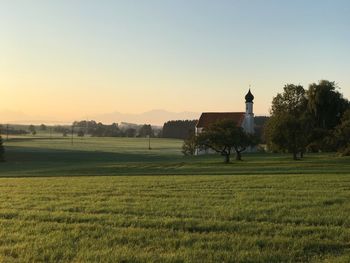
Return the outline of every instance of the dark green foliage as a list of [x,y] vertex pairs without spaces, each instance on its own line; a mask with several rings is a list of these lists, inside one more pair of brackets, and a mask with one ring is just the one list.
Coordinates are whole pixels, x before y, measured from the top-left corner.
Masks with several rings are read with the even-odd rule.
[[4,162],[5,160],[5,149],[3,145],[3,141],[1,135],[0,136],[0,162]]
[[298,85],[289,84],[284,87],[284,92],[273,98],[271,114],[271,117],[267,123],[265,133],[270,149],[274,150],[287,151],[293,154],[293,159],[297,160],[297,154],[300,153],[301,157],[305,151],[308,141],[309,132],[311,128],[309,119],[307,113],[307,102],[306,93],[302,86]]
[[310,122],[313,128],[310,134],[310,145],[309,149],[315,151],[338,151],[337,145],[332,143],[332,137],[336,126],[340,124],[343,114],[349,107],[349,103],[337,89],[335,82],[331,82],[326,80],[321,80],[318,84],[314,83],[309,86],[308,95],[308,112],[311,118]]
[[147,124],[144,125],[143,124],[139,130],[138,135],[140,137],[148,137],[146,136],[154,137],[154,133],[152,128],[151,125]]
[[77,133],[77,136],[80,137],[84,137],[85,134],[83,129],[79,129]]
[[266,133],[269,140],[270,146],[269,144],[270,149],[278,151],[285,151],[289,152],[293,154],[293,160],[298,160],[297,155],[298,153],[302,154],[305,150],[307,143],[307,134],[305,131],[305,127],[308,125],[307,120],[299,118],[298,120],[295,116],[285,113],[287,114],[280,114],[272,116],[267,124],[266,129]]
[[328,139],[332,145],[336,148],[341,155],[348,156],[350,155],[350,109],[344,113],[340,123],[335,129],[332,135]]
[[47,130],[47,126],[45,124],[41,124],[40,127],[41,132],[42,131],[46,131]]
[[197,121],[198,120],[177,120],[175,121],[169,121],[165,123],[164,123],[162,131],[162,137],[165,138],[188,139],[187,138],[194,134]]
[[340,122],[343,114],[349,107],[349,103],[337,89],[335,82],[325,80],[321,80],[318,84],[314,83],[309,86],[308,95],[308,110],[313,118],[314,124],[316,128],[321,128],[327,130],[335,128]]
[[94,121],[87,121],[83,120],[85,121],[76,121],[73,123],[74,127],[79,128],[83,131],[85,135],[90,134],[91,136],[98,137],[118,137],[122,136],[122,132],[121,132],[117,123],[114,123],[110,125],[107,125],[100,122],[98,123]]
[[69,130],[68,126],[63,126],[57,125],[59,126],[54,126],[53,129],[54,132],[57,133],[68,134]]
[[260,139],[259,140],[259,143],[266,144],[266,137],[264,131],[264,127],[265,129],[266,124],[270,117],[264,116],[255,116],[254,119],[254,129],[256,138]]
[[236,154],[236,160],[241,160],[241,154],[246,148],[255,144],[255,141],[252,136],[244,132],[243,128],[237,126],[232,120],[222,120],[210,126],[202,132],[196,136],[196,145],[201,149],[209,148],[220,154],[225,157],[225,163],[229,163],[230,159],[231,151],[234,150]]
[[132,137],[130,138],[135,137],[136,137],[136,133],[137,133],[136,129],[132,128],[127,128],[124,133],[124,135],[127,137]]
[[33,135],[36,135],[37,131],[36,133],[36,129],[34,125],[30,125],[28,128],[29,132]]
[[184,140],[182,147],[182,153],[187,156],[191,156],[195,154],[196,148],[196,139],[195,135],[193,135],[188,138]]
[[307,101],[306,92],[302,86],[298,85],[290,84],[284,85],[284,93],[279,93],[273,98],[271,111],[271,115],[283,114],[288,113],[294,116],[299,117],[305,113],[307,109]]

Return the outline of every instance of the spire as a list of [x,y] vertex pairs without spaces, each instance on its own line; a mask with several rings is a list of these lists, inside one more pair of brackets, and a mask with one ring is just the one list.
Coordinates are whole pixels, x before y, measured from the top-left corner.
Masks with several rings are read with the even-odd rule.
[[249,90],[245,97],[246,103],[250,102],[251,104],[253,102],[254,98],[253,94],[251,93],[250,88]]

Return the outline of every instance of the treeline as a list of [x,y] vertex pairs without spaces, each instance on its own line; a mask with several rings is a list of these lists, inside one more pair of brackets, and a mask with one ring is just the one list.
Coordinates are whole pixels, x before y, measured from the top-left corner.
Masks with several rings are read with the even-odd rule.
[[317,83],[310,84],[307,90],[300,85],[289,84],[285,86],[283,92],[274,97],[272,102],[271,115],[265,127],[265,136],[267,143],[269,149],[273,151],[291,152],[294,159],[302,158],[305,152],[322,152],[337,151],[343,155],[350,155],[350,103],[339,91],[335,83],[327,80],[322,80]]
[[198,120],[172,120],[174,121],[169,121],[165,123],[164,123],[162,131],[162,137],[165,138],[169,138],[186,139],[190,137],[195,132],[195,128],[197,121]]
[[127,124],[119,125],[116,123],[110,124],[110,125],[99,122],[98,123],[92,120],[93,121],[78,121],[74,122],[72,127],[76,132],[80,136],[89,135],[95,137],[145,137],[147,136],[154,137],[157,132],[150,124],[139,125],[133,124]]
[[0,134],[15,135],[24,135],[29,134],[29,131],[26,130],[21,128],[17,128],[13,126],[7,125],[0,125]]

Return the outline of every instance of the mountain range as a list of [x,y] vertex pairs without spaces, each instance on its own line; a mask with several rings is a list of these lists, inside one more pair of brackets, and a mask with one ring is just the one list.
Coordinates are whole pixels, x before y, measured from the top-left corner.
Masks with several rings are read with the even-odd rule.
[[[158,125],[160,126],[164,124],[164,122],[171,120],[187,120],[198,119],[200,115],[199,113],[186,111],[180,112],[173,112],[161,109],[156,109],[137,114],[128,113],[114,112],[102,114],[91,115],[87,118],[90,120],[93,120],[107,124],[115,122],[116,123],[126,122],[140,124],[147,124]],[[34,116],[25,114],[21,112],[13,111],[0,111],[0,123],[33,124],[39,124],[43,123],[48,124],[67,124],[71,123],[76,120],[83,120],[87,117],[82,117],[80,118],[63,120],[58,117],[46,116]]]

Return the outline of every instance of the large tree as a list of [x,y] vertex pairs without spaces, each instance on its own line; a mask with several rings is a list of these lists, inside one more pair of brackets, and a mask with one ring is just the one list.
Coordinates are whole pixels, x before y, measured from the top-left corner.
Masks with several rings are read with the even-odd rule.
[[33,135],[36,135],[36,129],[34,125],[30,125],[28,128],[29,132]]
[[297,160],[297,154],[300,153],[301,158],[308,143],[308,138],[309,124],[307,110],[307,101],[306,92],[302,86],[293,84],[289,84],[284,86],[284,91],[273,98],[271,112],[271,117],[267,123],[265,132],[269,146],[274,150],[287,151],[293,154],[293,159]]
[[265,132],[268,138],[269,145],[270,149],[284,152],[286,151],[293,154],[293,159],[297,161],[299,153],[302,158],[306,146],[308,142],[307,134],[305,131],[305,127],[307,127],[308,123],[307,119],[301,118],[297,118],[289,113],[284,114],[278,114],[271,116],[267,124]]
[[335,82],[331,82],[326,80],[322,80],[318,83],[314,83],[310,85],[307,92],[308,96],[308,102],[307,109],[310,116],[313,129],[310,133],[310,149],[316,151],[320,150],[325,151],[331,151],[338,149],[334,148],[334,144],[329,144],[329,137],[333,136],[333,131],[336,126],[340,124],[343,115],[347,108],[349,108],[349,103],[337,89]]
[[169,121],[165,123],[164,123],[162,131],[162,137],[165,138],[169,138],[186,139],[190,137],[190,136],[194,134],[195,128],[197,121],[198,120],[172,120],[174,121]]
[[241,154],[246,148],[255,144],[254,136],[245,133],[241,127],[237,127],[236,123],[232,122],[232,120],[223,120],[213,124],[207,128],[203,130],[203,132],[196,136],[196,145],[201,149],[207,148],[211,149],[225,157],[225,163],[229,163],[232,151],[236,152],[236,160],[241,160]]
[[333,136],[328,137],[328,141],[330,141],[335,147],[340,154],[345,155],[350,155],[350,109],[348,109],[343,115],[341,122],[335,129],[332,135]]
[[315,122],[315,127],[319,128],[328,129],[332,129],[340,123],[343,113],[349,108],[349,103],[347,99],[343,98],[343,95],[338,91],[335,83],[327,80],[322,80],[317,83],[310,84],[309,88],[307,92],[308,96],[308,110],[312,115]]
[[154,133],[151,125],[149,124],[145,124],[140,128],[138,133],[140,137],[148,137],[146,136],[154,137]]
[[194,155],[196,150],[197,145],[196,144],[196,138],[195,134],[190,135],[188,138],[184,140],[182,147],[182,152],[183,154],[188,156],[189,155]]

